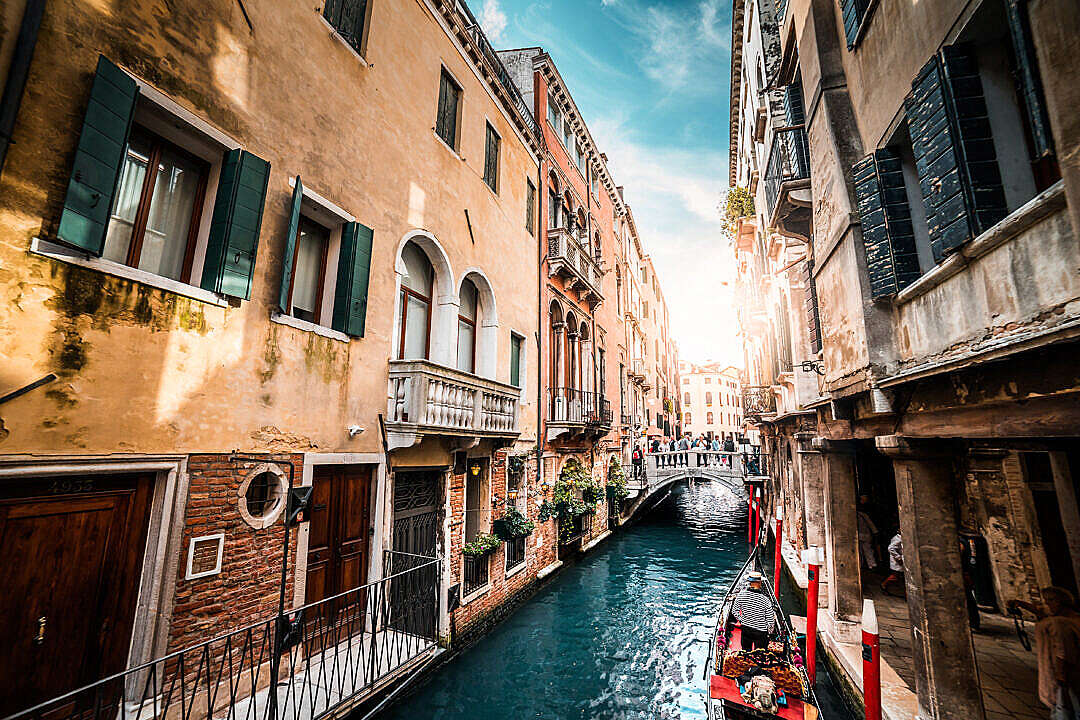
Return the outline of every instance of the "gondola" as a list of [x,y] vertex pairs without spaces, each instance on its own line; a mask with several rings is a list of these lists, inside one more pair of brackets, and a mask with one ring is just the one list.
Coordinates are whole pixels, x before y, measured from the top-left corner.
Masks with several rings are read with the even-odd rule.
[[[721,606],[711,644],[705,673],[709,683],[709,691],[706,699],[709,720],[815,720],[819,717],[817,701],[807,675],[794,631],[787,616],[777,602],[769,579],[762,573],[763,591],[769,598],[775,619],[768,649],[741,650],[741,626],[731,615],[738,593],[746,584],[750,573],[762,570],[758,553],[759,543],[728,588]],[[769,701],[770,686],[775,694],[775,705]],[[768,677],[752,685],[754,676]]]

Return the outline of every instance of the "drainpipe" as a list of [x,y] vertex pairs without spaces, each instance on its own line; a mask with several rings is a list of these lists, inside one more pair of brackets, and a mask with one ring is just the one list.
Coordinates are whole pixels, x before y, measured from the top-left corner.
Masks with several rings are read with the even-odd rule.
[[2,172],[18,113],[28,76],[34,49],[36,44],[45,7],[45,0],[27,0],[2,96],[0,96],[0,172]]

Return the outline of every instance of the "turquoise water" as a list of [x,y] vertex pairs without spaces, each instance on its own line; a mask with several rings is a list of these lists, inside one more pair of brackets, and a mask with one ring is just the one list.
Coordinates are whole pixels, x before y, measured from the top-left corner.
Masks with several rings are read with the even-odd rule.
[[725,588],[747,556],[745,506],[720,485],[700,483],[693,487],[677,486],[667,500],[626,531],[618,533],[561,574],[478,643],[432,675],[416,692],[389,710],[384,717],[405,720],[428,718],[443,720],[606,719],[704,719],[707,685],[702,676],[716,612]]

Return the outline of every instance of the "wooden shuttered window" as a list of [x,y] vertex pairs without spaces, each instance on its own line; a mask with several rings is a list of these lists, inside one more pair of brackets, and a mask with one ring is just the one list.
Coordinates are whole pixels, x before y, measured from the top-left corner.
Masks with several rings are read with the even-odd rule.
[[457,150],[457,133],[458,107],[460,99],[460,88],[444,68],[441,74],[436,123],[436,132],[443,141],[453,149]]
[[227,152],[223,161],[209,234],[201,285],[205,289],[236,298],[250,299],[250,295],[270,167],[268,162],[244,150],[235,149]]
[[282,268],[278,307],[281,314],[290,314],[289,297],[294,269],[293,265],[299,228],[301,207],[303,194],[303,187],[300,176],[296,176],[291,203],[290,217],[282,260]]
[[821,351],[822,347],[819,307],[816,289],[816,283],[813,272],[814,262],[813,258],[808,258],[805,264],[805,308],[811,352],[815,354]]
[[929,238],[935,261],[940,262],[951,251],[1001,220],[1007,214],[1005,197],[976,59],[973,48],[965,44],[945,47],[925,65],[912,83],[912,91],[905,100],[905,109],[927,216]]
[[535,234],[536,222],[536,187],[531,181],[527,180],[526,211],[526,228],[531,235]]
[[368,290],[373,241],[373,230],[355,221],[343,224],[332,323],[332,328],[355,337],[363,337],[365,333]]
[[367,0],[326,0],[323,10],[323,16],[335,29],[349,45],[362,55],[365,24],[367,16]]
[[870,0],[840,0],[841,11],[846,41],[848,49],[853,49],[858,41],[863,23],[869,9]]
[[872,298],[887,297],[896,294],[920,276],[920,271],[910,210],[907,200],[900,157],[893,150],[881,149],[857,162],[852,168],[857,207],[860,217]]
[[1017,87],[1027,119],[1030,133],[1034,158],[1038,160],[1054,155],[1053,141],[1039,73],[1037,60],[1027,12],[1027,0],[1006,0],[1005,4],[1007,19],[1016,65],[1016,77]]
[[805,113],[801,82],[799,79],[784,87],[784,99],[785,121],[788,126],[795,126],[804,125],[805,121]]
[[57,234],[59,240],[97,256],[102,254],[114,196],[125,157],[138,91],[135,81],[104,56],[99,56],[97,67],[73,164]]
[[500,139],[498,135],[491,125],[487,123],[486,130],[485,157],[484,172],[484,182],[494,191],[498,192],[498,173],[499,159]]

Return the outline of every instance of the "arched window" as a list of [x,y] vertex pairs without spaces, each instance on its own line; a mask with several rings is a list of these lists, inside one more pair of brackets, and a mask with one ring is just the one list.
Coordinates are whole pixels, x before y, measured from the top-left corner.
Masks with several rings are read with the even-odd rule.
[[433,267],[424,252],[414,242],[408,242],[402,250],[402,258],[407,272],[402,279],[400,297],[400,315],[398,324],[400,332],[398,359],[424,359],[428,358],[431,317],[431,304],[434,273]]
[[477,323],[480,311],[479,293],[475,284],[467,278],[462,284],[459,300],[457,347],[457,369],[474,374],[476,363]]
[[714,422],[714,416],[712,412],[708,412],[707,415],[706,425],[712,425]]
[[563,386],[567,388],[577,388],[579,348],[579,334],[577,321],[573,313],[567,313],[566,322],[565,376],[563,380]]

